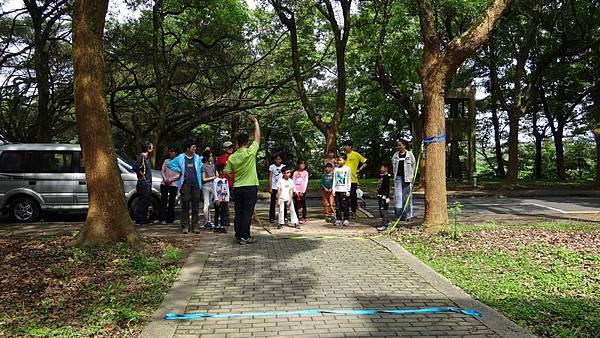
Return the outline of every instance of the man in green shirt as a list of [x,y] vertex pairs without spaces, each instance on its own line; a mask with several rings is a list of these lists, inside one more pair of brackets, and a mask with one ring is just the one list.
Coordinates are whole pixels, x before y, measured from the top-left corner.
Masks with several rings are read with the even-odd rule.
[[254,124],[254,141],[249,146],[249,135],[245,133],[241,133],[238,137],[238,150],[230,156],[224,170],[230,177],[234,176],[234,189],[233,194],[235,198],[235,212],[234,225],[235,235],[239,244],[243,245],[255,242],[250,235],[250,227],[255,206],[257,199],[258,187],[259,183],[257,175],[256,160],[261,135],[258,120],[250,114],[249,118]]

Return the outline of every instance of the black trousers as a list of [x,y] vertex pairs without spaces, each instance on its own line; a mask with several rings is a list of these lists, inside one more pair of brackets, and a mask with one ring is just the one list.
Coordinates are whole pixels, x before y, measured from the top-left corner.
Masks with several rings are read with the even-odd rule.
[[378,198],[379,214],[380,212],[381,222],[382,226],[388,226],[389,222],[389,218],[388,211],[389,205],[386,200],[383,197],[379,196]]
[[341,221],[342,219],[342,214],[343,216],[343,220],[349,220],[349,214],[348,197],[345,192],[337,192],[335,193],[336,215],[336,219]]
[[175,219],[175,206],[177,191],[177,187],[173,186],[161,185],[161,207],[160,220],[169,223],[173,223]]
[[256,186],[246,186],[242,187],[237,187],[234,189],[235,203],[235,214],[234,223],[235,237],[239,239],[242,238],[250,238],[250,227],[252,220],[255,204],[256,206],[258,187]]
[[352,212],[356,212],[358,206],[357,197],[357,193],[358,183],[351,183],[351,192],[350,196],[351,208]]
[[304,194],[299,198],[298,199],[295,195],[294,200],[295,210],[298,215],[300,208],[302,209],[302,219],[306,219],[307,215],[306,204],[306,194]]
[[[201,196],[201,190],[199,186],[192,187],[188,185],[184,185],[180,190],[181,196],[182,210],[182,214],[181,227],[184,229],[194,231],[198,224],[198,213]],[[190,221],[190,206],[191,208],[191,224]]]
[[229,226],[229,209],[228,202],[215,202],[215,225],[217,226],[226,227],[224,226]]
[[269,219],[271,221],[272,221],[276,219],[276,218],[275,211],[276,213],[277,196],[278,190],[273,188],[271,194],[270,199]]
[[136,223],[140,224],[144,224],[148,223],[148,209],[151,204],[151,185],[147,183],[142,181],[138,181],[136,188],[138,196],[136,204],[135,213],[134,211]]

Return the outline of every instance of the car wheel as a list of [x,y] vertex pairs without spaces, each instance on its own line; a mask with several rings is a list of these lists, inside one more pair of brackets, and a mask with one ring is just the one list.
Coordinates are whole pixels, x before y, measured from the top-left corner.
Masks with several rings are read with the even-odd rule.
[[[148,221],[152,222],[151,221],[159,219],[160,211],[160,203],[159,199],[155,197],[151,197],[151,201],[150,206],[148,209],[148,213],[147,217]],[[139,201],[139,197],[135,197],[130,204],[129,212],[132,219],[135,220],[135,212],[137,205]]]
[[22,223],[29,223],[38,221],[41,217],[41,209],[38,203],[34,199],[27,197],[22,197],[11,201],[10,206],[11,216],[14,221]]

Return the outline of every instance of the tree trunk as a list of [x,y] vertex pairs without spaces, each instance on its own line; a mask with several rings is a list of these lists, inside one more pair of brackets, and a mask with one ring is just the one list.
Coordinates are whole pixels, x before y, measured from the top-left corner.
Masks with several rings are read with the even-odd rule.
[[556,154],[557,180],[561,182],[565,182],[566,180],[565,160],[563,138],[563,133],[564,135],[563,129],[564,127],[559,125],[556,131],[553,135],[554,142]]
[[490,80],[490,101],[492,125],[494,130],[495,152],[497,167],[497,177],[502,178],[506,176],[505,166],[503,156],[501,145],[500,125],[498,113],[498,99],[499,95],[498,72],[495,57],[495,49],[492,41],[490,45],[490,58],[489,62]]
[[[428,145],[426,151],[426,158],[425,175],[426,179],[425,192],[425,223],[429,231],[436,232],[443,230],[448,221],[446,187],[446,161],[445,157],[446,147],[445,141]],[[424,130],[425,136],[430,137],[442,134],[445,134],[444,95],[444,88],[445,82],[441,79],[437,79],[422,84],[425,110]]]
[[325,151],[325,155],[326,155],[328,151],[333,151],[336,153],[338,152],[337,139],[337,127],[332,125],[327,129],[327,133],[325,134],[326,144]]
[[74,0],[73,29],[74,92],[77,129],[81,145],[85,168],[89,199],[89,208],[86,221],[81,230],[77,240],[79,245],[92,245],[119,241],[123,241],[136,246],[139,242],[125,203],[123,184],[117,163],[103,89],[103,50],[102,39],[108,0]]
[[236,113],[232,115],[231,120],[231,140],[236,150],[238,147],[238,142],[237,140],[240,133],[241,123],[241,118],[240,113]]
[[509,135],[508,150],[509,154],[508,163],[508,170],[507,174],[506,179],[507,184],[513,186],[518,183],[518,171],[519,167],[518,148],[519,119],[520,113],[513,111],[509,111]]
[[38,93],[37,107],[36,138],[37,141],[43,143],[51,143],[51,137],[52,115],[50,111],[50,88],[49,79],[50,75],[48,47],[46,41],[40,41],[41,38],[36,36],[34,59],[34,64],[36,77],[36,81]]
[[[158,122],[154,129],[159,129],[166,125],[166,96],[167,86],[166,82],[168,77],[163,70],[165,66],[164,50],[163,23],[163,13],[162,15],[163,0],[155,0],[152,10],[152,15],[153,31],[152,37],[153,55],[152,59],[155,78],[155,84],[157,103]],[[149,158],[153,167],[156,167],[156,159],[157,151],[151,153]],[[156,147],[158,142],[158,137],[155,137],[152,141]]]
[[534,111],[532,114],[532,130],[534,138],[535,148],[534,170],[533,173],[535,179],[542,179],[542,145],[544,138],[544,133],[540,132],[538,129],[537,121],[538,119],[537,113]]
[[[418,0],[417,3],[421,28],[421,34],[424,44],[422,65],[419,72],[423,94],[425,110],[424,121],[424,137],[432,137],[445,134],[444,98],[446,86],[451,80],[459,66],[483,44],[489,35],[495,23],[502,15],[511,0],[493,0],[481,15],[480,20],[476,20],[467,30],[443,46],[437,28],[436,17],[432,0]],[[425,204],[425,219],[424,224],[427,230],[435,232],[442,230],[448,222],[446,189],[445,162],[445,142],[439,142],[428,145],[427,150]]]

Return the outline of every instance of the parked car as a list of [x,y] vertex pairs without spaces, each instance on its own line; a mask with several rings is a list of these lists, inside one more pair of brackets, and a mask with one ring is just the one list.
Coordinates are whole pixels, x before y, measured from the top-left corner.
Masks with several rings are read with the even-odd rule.
[[[67,144],[5,144],[0,146],[0,210],[4,213],[9,213],[13,220],[19,222],[34,222],[39,220],[44,211],[79,211],[88,209],[88,193],[80,146]],[[117,161],[124,185],[125,196],[131,215],[138,200],[136,190],[137,176],[132,170],[131,162],[119,155]],[[160,188],[161,178],[160,171],[153,170],[152,204],[149,213],[150,220],[158,217],[160,202]]]

